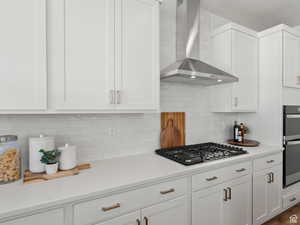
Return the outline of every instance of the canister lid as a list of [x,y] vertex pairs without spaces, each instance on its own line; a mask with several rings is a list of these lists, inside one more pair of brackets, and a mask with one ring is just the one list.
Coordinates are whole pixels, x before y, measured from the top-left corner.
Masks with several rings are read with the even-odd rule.
[[0,143],[5,143],[15,141],[19,140],[17,139],[19,138],[15,135],[2,135],[4,136],[0,136]]

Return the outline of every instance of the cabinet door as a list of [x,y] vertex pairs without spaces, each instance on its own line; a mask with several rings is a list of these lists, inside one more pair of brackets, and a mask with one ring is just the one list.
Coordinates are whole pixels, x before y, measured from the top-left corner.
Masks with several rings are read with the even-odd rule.
[[158,109],[159,99],[159,26],[159,3],[155,0],[116,0],[116,23],[117,37],[116,49],[117,99],[117,109],[122,110],[153,110]]
[[177,199],[165,202],[142,210],[142,218],[144,221],[146,225],[148,220],[148,224],[155,225],[169,224],[176,225],[188,225],[188,218],[187,199],[186,197],[182,197]]
[[268,196],[269,182],[268,184],[269,178],[269,174],[268,176],[269,171],[264,170],[256,174],[253,178],[253,224],[256,225],[262,224],[264,222],[268,219]]
[[252,225],[252,190],[251,186],[252,184],[250,176],[246,176],[224,185],[224,188],[228,190],[228,200],[223,202],[223,210],[222,217],[223,225]]
[[135,212],[122,216],[119,217],[105,222],[96,224],[97,225],[135,225],[139,223],[140,219],[140,211],[136,211],[138,212]]
[[221,225],[222,206],[223,196],[220,188],[219,187],[215,187],[209,189],[197,192],[193,194],[192,203],[192,225],[205,225],[210,224],[217,225]]
[[231,58],[232,44],[232,34],[231,30],[227,30],[227,31],[220,33],[217,34],[212,37],[212,61],[215,66],[227,72],[231,73],[232,71],[232,62]]
[[299,88],[300,88],[300,63],[299,65],[300,57],[300,38],[292,34],[287,32],[283,32],[283,76],[284,86],[288,87]]
[[64,225],[64,213],[63,209],[59,209],[55,210],[44,213],[37,214],[30,216],[6,222],[0,223],[0,225],[42,225],[40,224],[47,225]]
[[0,110],[18,111],[19,110],[45,110],[47,107],[47,85],[46,62],[46,5],[45,0],[1,0],[0,5],[0,24],[1,28],[0,43],[0,91],[1,99]]
[[273,179],[272,183],[269,185],[268,196],[268,210],[269,216],[277,215],[281,210],[282,208],[282,166],[278,166],[273,168],[272,167]]
[[240,79],[237,83],[233,83],[232,98],[232,111],[238,111],[254,112],[257,110],[258,94],[258,56],[259,58],[258,49],[258,38],[246,34],[238,31],[232,30],[232,73]]
[[64,32],[60,34],[62,43],[64,65],[60,68],[62,72],[53,74],[54,78],[53,86],[56,90],[55,103],[55,108],[61,110],[103,110],[113,108],[114,72],[114,18],[114,0],[64,0],[64,4],[60,4],[64,9],[64,15],[61,22],[64,24]]

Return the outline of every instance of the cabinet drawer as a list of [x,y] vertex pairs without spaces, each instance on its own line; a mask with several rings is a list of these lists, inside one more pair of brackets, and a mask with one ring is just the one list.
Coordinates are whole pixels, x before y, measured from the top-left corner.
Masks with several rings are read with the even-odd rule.
[[43,213],[36,214],[34,215],[21,218],[14,220],[1,223],[0,221],[0,225],[33,225],[37,224],[50,225],[64,225],[64,210],[62,209],[56,209],[58,210],[53,210]]
[[282,154],[280,153],[278,154],[276,154],[262,158],[254,160],[254,170],[257,171],[272,167],[275,165],[282,163]]
[[287,209],[293,206],[299,202],[299,195],[298,193],[295,193],[291,194],[283,196],[283,208],[286,209]]
[[193,176],[192,181],[192,186],[194,191],[200,189],[205,188],[219,184],[235,178],[236,178],[249,174],[251,170],[251,163],[249,162],[244,162],[246,163],[242,163],[216,170],[196,175]]
[[171,199],[176,198],[187,193],[187,179],[181,179],[179,180],[167,182],[144,188],[128,192],[110,196],[105,198],[97,199],[81,203],[74,206],[74,225],[83,225],[90,224],[108,219],[135,210],[145,207],[152,204]]

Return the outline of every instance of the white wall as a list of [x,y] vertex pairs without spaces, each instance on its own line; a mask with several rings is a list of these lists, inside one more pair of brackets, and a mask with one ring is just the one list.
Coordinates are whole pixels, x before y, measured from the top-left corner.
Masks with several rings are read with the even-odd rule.
[[[58,146],[68,143],[74,144],[78,146],[78,153],[80,161],[96,160],[132,154],[152,152],[159,147],[160,121],[160,114],[154,114],[118,115],[54,115],[48,116],[42,115],[38,116],[34,115],[27,116],[23,115],[15,116],[0,116],[0,135],[9,134],[15,134],[19,136],[19,141],[21,145],[25,164],[27,166],[28,152],[27,154],[28,137],[40,135],[40,133],[55,136],[57,145]],[[175,84],[161,83],[161,110],[170,112],[177,111],[182,111],[186,112],[186,144],[199,143],[209,141],[224,141],[231,133],[231,126],[236,115],[234,114],[211,114],[208,107],[209,95],[208,89],[204,87],[179,84]],[[161,29],[161,63],[162,67],[167,65],[175,60],[175,45],[176,41],[175,36],[175,0],[165,0],[161,10],[161,18],[162,22]],[[226,20],[211,14],[205,11],[201,11],[201,37],[200,41],[201,49],[200,55],[203,60],[210,61],[210,55],[209,50],[210,46],[209,38],[211,30],[218,26],[225,24]]]

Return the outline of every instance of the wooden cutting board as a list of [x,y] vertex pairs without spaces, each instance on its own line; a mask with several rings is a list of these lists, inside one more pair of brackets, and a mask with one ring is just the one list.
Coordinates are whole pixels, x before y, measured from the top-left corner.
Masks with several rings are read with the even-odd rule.
[[161,148],[168,148],[185,145],[185,113],[183,112],[163,112],[165,113],[161,113],[161,131],[160,140]]

